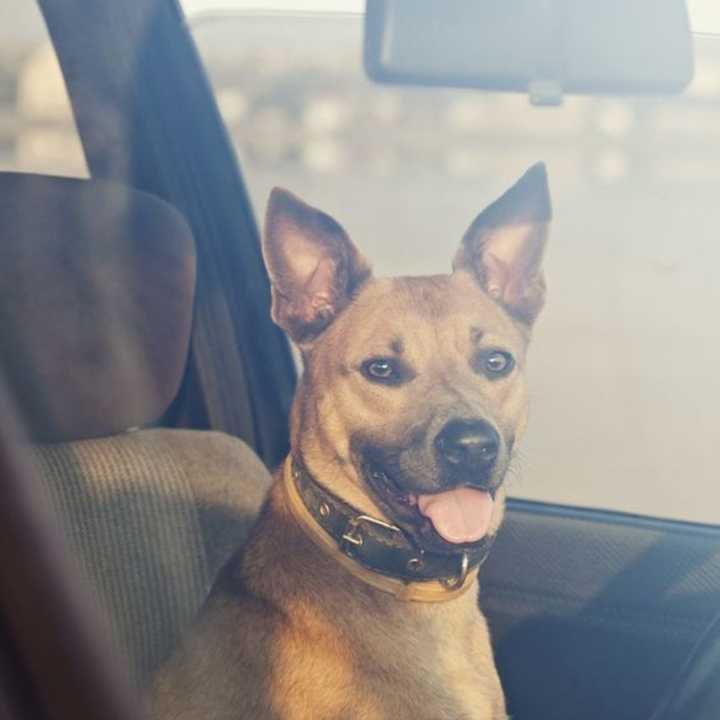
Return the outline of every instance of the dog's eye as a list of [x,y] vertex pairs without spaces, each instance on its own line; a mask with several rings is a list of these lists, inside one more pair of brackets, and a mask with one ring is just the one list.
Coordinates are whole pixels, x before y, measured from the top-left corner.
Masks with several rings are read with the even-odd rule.
[[515,364],[513,356],[507,352],[495,349],[491,349],[480,352],[476,360],[476,368],[484,373],[489,377],[494,378],[508,375],[513,369]]
[[362,364],[361,369],[363,374],[368,380],[389,385],[398,385],[410,379],[410,374],[404,366],[397,360],[393,358],[380,358],[370,358]]

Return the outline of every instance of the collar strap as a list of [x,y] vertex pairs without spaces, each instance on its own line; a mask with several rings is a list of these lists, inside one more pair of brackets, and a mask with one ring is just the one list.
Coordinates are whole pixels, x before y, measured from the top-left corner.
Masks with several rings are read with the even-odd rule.
[[431,602],[446,601],[462,594],[474,584],[479,567],[488,555],[494,537],[488,536],[476,546],[469,550],[448,555],[424,551],[398,527],[385,521],[362,513],[318,484],[306,469],[295,458],[289,457],[283,472],[283,483],[291,512],[310,536],[354,575],[376,588],[392,594],[401,599]]

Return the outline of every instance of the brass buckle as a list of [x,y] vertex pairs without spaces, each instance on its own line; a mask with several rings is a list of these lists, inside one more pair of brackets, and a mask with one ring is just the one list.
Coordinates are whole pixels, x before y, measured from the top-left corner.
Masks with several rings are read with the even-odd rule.
[[341,538],[340,548],[346,555],[352,555],[353,549],[363,545],[364,539],[361,533],[361,524],[365,523],[369,525],[373,525],[402,535],[402,531],[396,526],[367,515],[357,515],[350,519]]
[[460,588],[465,584],[469,569],[469,560],[467,552],[463,552],[460,559],[460,567],[459,572],[455,577],[442,578],[440,581],[445,588],[449,590],[455,590]]

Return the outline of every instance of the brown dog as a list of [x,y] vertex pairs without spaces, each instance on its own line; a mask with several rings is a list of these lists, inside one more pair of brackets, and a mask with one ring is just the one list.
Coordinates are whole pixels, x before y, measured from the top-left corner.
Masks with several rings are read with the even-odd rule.
[[291,416],[291,454],[278,477],[245,550],[228,565],[181,652],[161,672],[155,685],[154,716],[165,720],[496,720],[506,717],[504,699],[494,663],[486,623],[477,606],[477,572],[503,516],[505,475],[512,452],[526,425],[525,357],[532,324],[544,302],[544,284],[540,266],[551,213],[544,165],[536,165],[473,222],[461,243],[451,275],[373,279],[368,265],[336,221],[283,190],[273,190],[268,207],[264,252],[273,287],[273,317],[302,350],[305,367]]

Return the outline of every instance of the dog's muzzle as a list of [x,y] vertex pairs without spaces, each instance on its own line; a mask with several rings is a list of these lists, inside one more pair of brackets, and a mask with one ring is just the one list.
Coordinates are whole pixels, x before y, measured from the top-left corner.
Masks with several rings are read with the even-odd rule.
[[378,444],[356,445],[359,469],[374,498],[386,515],[413,537],[418,544],[433,551],[455,553],[462,547],[470,548],[492,532],[496,493],[503,480],[507,450],[495,425],[486,419],[454,417],[428,427],[423,440],[404,447],[384,447]]

